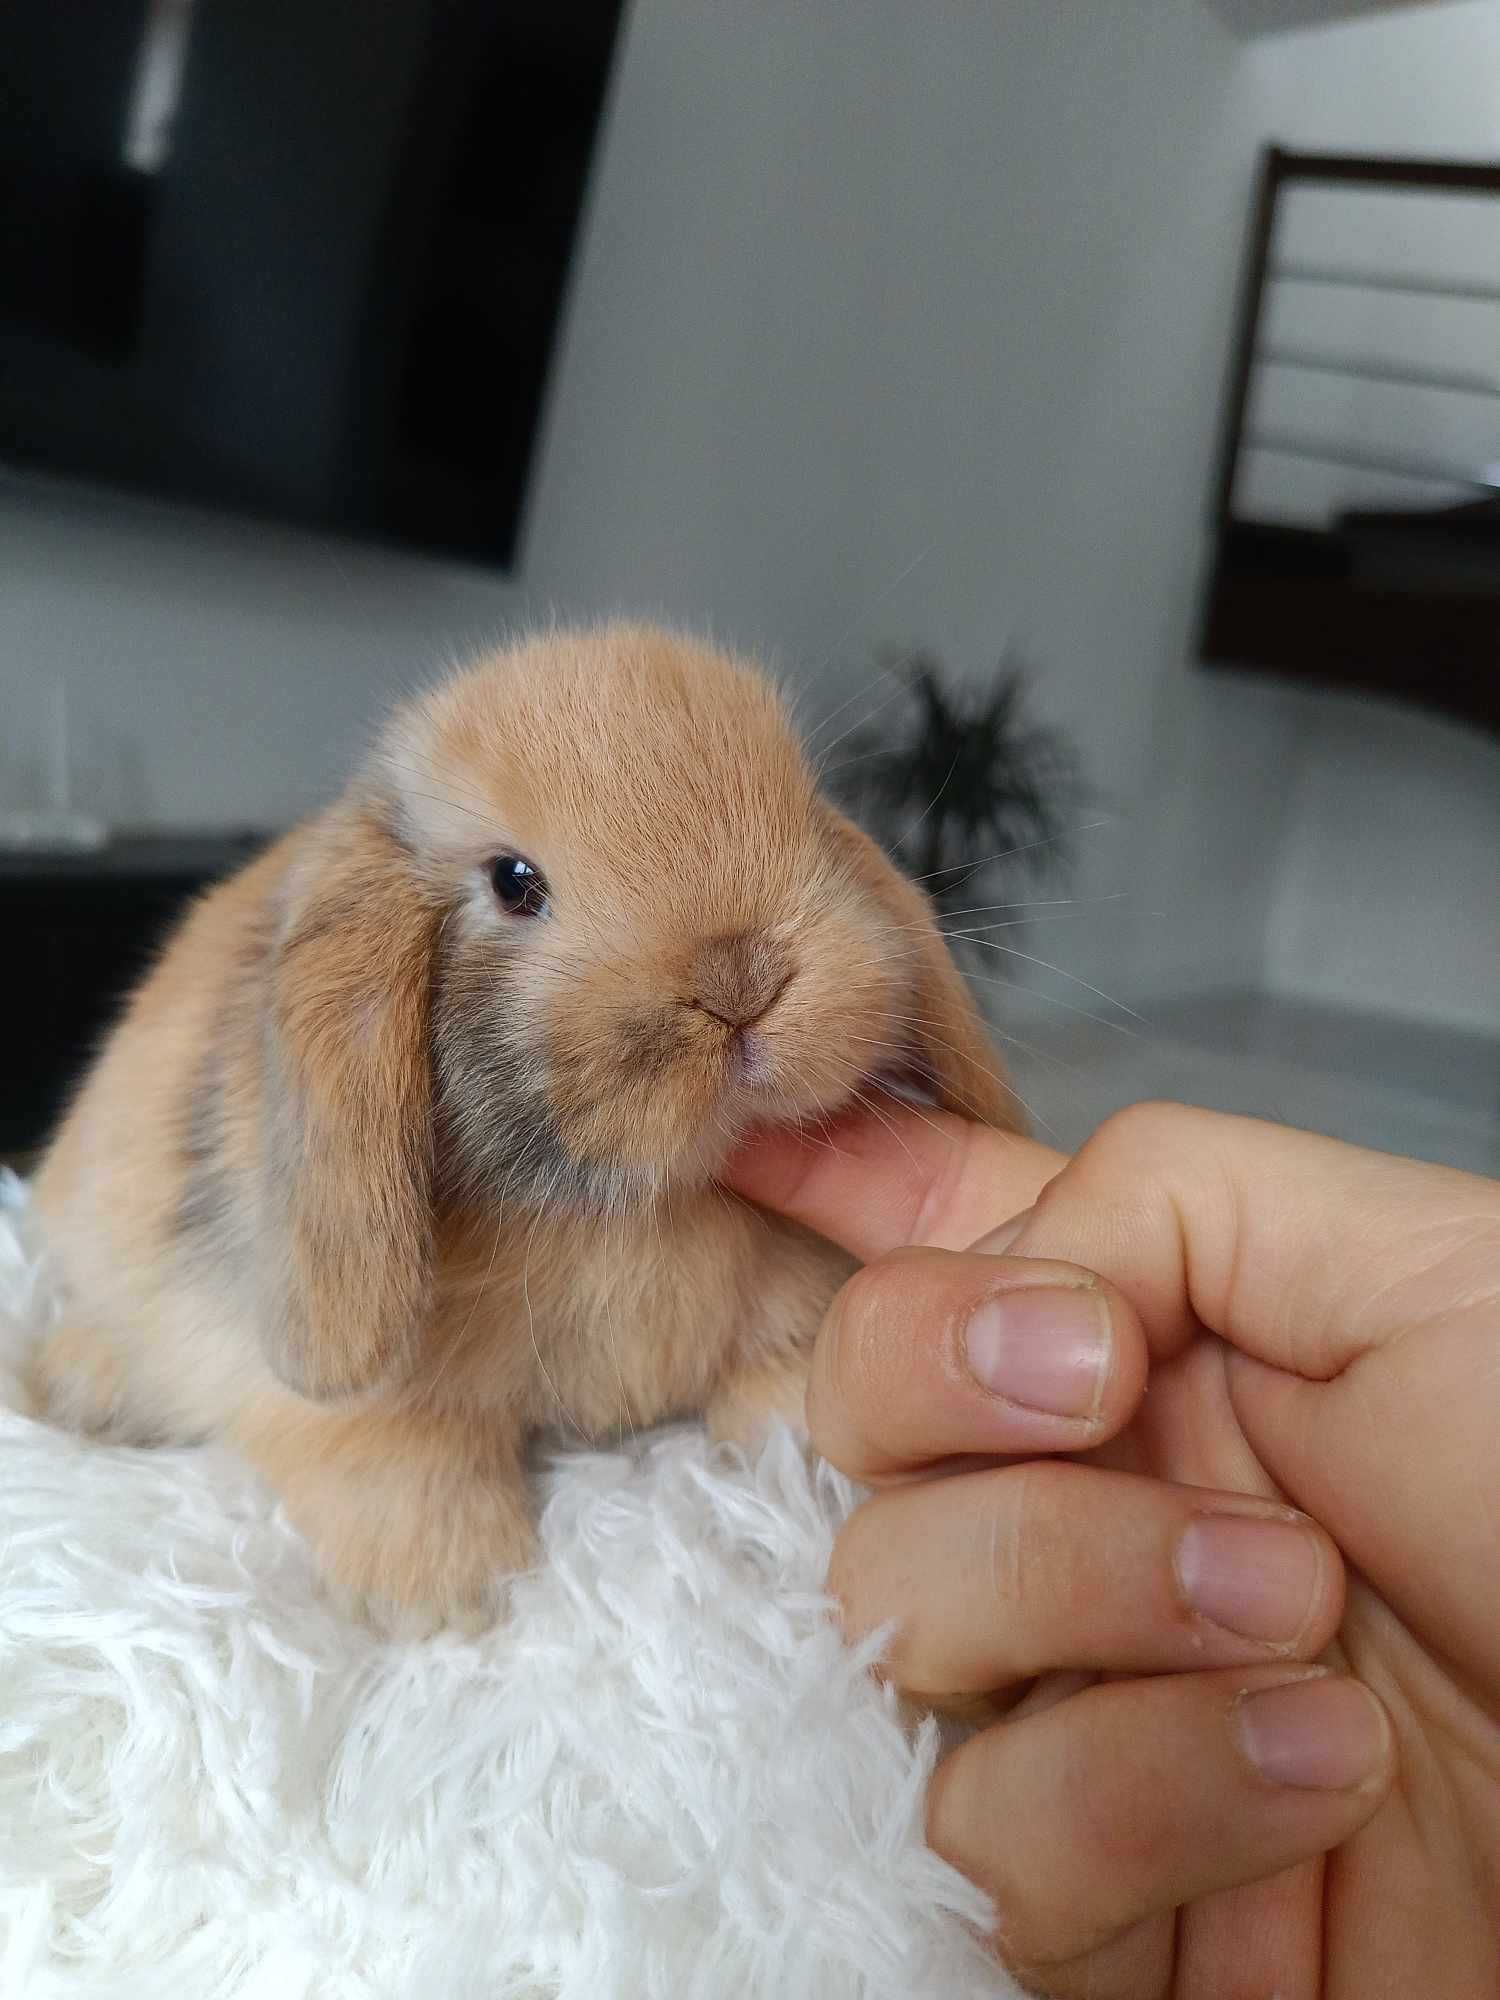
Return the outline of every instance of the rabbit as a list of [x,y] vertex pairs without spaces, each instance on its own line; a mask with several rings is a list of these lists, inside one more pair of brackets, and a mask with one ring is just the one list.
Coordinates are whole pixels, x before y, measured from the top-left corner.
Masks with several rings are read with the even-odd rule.
[[346,792],[192,907],[107,1040],[41,1161],[34,1196],[62,1307],[35,1365],[39,1400],[61,1422],[129,1442],[227,1440],[275,1490],[340,1604],[390,1630],[484,1625],[537,1550],[524,1470],[529,1439],[545,1428],[596,1440],[669,1418],[705,1415],[717,1436],[750,1440],[776,1415],[799,1423],[812,1336],[851,1263],[826,1243],[727,1194],[714,1176],[751,1126],[827,1120],[879,1076],[915,1081],[935,1104],[1012,1128],[1011,1096],[924,894],[820,794],[776,689],[751,666],[664,630],[620,623],[531,637],[399,708]]

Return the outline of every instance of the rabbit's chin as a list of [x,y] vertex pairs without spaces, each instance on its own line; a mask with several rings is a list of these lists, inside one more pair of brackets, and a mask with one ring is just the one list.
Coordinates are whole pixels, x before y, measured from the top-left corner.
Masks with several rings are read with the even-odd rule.
[[524,1056],[521,1041],[480,1043],[465,1033],[444,1041],[438,1066],[439,1153],[448,1192],[460,1205],[548,1214],[621,1215],[706,1186],[718,1178],[731,1153],[751,1130],[784,1128],[814,1134],[860,1104],[898,1098],[930,1106],[937,1098],[918,1050],[900,1049],[892,1061],[865,1073],[842,1065],[824,1048],[820,1075],[808,1054],[763,1074],[754,1062],[730,1062],[682,1095],[660,1087],[648,1092],[626,1078],[606,1093],[604,1078],[592,1078],[570,1108],[556,1078]]
[[793,1129],[809,1134],[829,1125],[863,1101],[898,1096],[930,1102],[915,1074],[904,1071],[859,1078],[817,1104],[798,1103],[750,1086],[732,1091],[707,1127],[661,1159],[580,1156],[566,1144],[540,1097],[502,1117],[449,1119],[447,1192],[462,1204],[534,1213],[604,1217],[642,1211],[672,1197],[707,1188],[719,1178],[731,1154],[751,1130]]

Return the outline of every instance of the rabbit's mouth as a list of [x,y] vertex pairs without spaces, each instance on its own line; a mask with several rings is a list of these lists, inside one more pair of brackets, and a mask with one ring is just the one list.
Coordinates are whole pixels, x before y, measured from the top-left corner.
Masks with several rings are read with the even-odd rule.
[[775,1083],[765,1092],[762,1078],[751,1066],[755,1051],[750,1051],[751,1062],[740,1056],[734,1081],[737,1094],[748,1100],[755,1122],[771,1127],[801,1128],[829,1126],[861,1110],[892,1102],[927,1109],[940,1108],[939,1088],[921,1049],[910,1043],[885,1060],[857,1074],[830,1093],[824,1102],[810,1105],[804,1100],[782,1107],[775,1102]]
[[865,1118],[889,1125],[890,1116],[904,1107],[927,1111],[942,1109],[937,1086],[915,1049],[899,1059],[862,1073],[832,1102],[811,1112],[804,1107],[785,1113],[768,1107],[713,1145],[704,1148],[686,1178],[719,1180],[728,1159],[754,1136],[786,1131],[806,1140],[837,1142],[839,1134]]

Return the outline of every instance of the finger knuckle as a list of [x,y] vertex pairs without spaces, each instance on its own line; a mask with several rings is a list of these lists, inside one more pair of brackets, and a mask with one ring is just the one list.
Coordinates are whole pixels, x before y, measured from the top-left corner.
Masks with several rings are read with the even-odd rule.
[[1073,1956],[1068,1888],[1051,1884],[1013,1825],[1007,1825],[997,1809],[988,1776],[999,1760],[995,1755],[997,1732],[991,1729],[949,1755],[938,1766],[929,1785],[926,1807],[927,1838],[933,1850],[976,1882],[992,1900],[997,1922],[991,1946],[1000,1962],[1029,1980]]
[[1083,1152],[1114,1157],[1122,1154],[1128,1159],[1149,1158],[1180,1147],[1189,1128],[1206,1115],[1193,1108],[1166,1100],[1147,1099],[1122,1108],[1105,1119],[1085,1145]]
[[993,1603],[1004,1607],[1007,1621],[1017,1633],[1030,1632],[1038,1590],[1047,1591],[1052,1572],[1050,1524],[1056,1515],[1068,1480],[1066,1467],[1052,1460],[1038,1460],[1003,1471],[988,1485],[984,1505],[976,1512],[975,1529],[985,1542],[980,1573],[985,1575]]
[[893,1344],[884,1337],[895,1317],[909,1323],[922,1315],[923,1297],[921,1286],[914,1282],[909,1260],[898,1253],[863,1268],[845,1283],[825,1321],[809,1405],[809,1423],[816,1443],[820,1424],[829,1422],[836,1409],[852,1416],[885,1408],[892,1392]]
[[871,1576],[879,1570],[878,1558],[886,1543],[886,1515],[892,1495],[875,1495],[855,1509],[834,1540],[827,1577],[828,1589],[843,1609],[846,1631],[866,1630],[869,1622],[861,1615],[864,1602],[868,1599]]

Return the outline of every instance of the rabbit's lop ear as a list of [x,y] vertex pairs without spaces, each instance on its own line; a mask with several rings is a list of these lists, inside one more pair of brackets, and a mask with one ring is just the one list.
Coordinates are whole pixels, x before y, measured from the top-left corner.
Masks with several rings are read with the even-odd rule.
[[845,863],[899,931],[904,949],[909,951],[910,1013],[922,1079],[944,1110],[1005,1130],[1024,1130],[1020,1100],[1007,1084],[972,993],[952,957],[927,895],[893,865],[878,844],[840,813],[828,807],[836,843]]
[[403,851],[372,812],[345,807],[314,828],[309,850],[294,864],[273,952],[264,1052],[268,1073],[267,1184],[262,1191],[263,1336],[271,1365],[288,1385],[315,1399],[343,1396],[402,1378],[413,1358],[427,1308],[431,1278],[433,1152],[429,1014],[435,920]]

